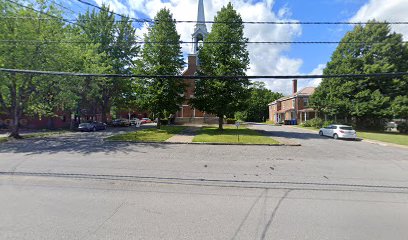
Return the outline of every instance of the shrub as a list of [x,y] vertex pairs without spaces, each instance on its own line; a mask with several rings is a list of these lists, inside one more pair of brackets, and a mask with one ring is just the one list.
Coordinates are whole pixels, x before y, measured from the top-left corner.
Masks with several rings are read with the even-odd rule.
[[319,118],[316,118],[309,120],[309,123],[311,127],[320,128],[323,126],[323,120]]
[[312,127],[311,122],[312,121],[308,120],[304,122],[301,124],[301,126],[306,127]]
[[398,124],[397,128],[400,133],[408,133],[408,123],[406,122],[400,122],[402,123]]
[[330,125],[334,124],[334,121],[328,120],[330,121],[324,121],[322,125],[322,127],[326,127]]
[[236,112],[235,115],[235,119],[242,121],[245,121],[247,118],[247,113],[245,112]]
[[227,124],[235,124],[236,120],[236,119],[231,118],[227,118],[226,120]]

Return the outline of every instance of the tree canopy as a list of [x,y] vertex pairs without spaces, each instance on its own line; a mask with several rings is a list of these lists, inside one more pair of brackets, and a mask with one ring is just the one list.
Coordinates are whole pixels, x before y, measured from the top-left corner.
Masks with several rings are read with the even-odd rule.
[[[172,15],[169,10],[164,8],[160,10],[154,18],[155,22],[148,27],[148,32],[143,39],[150,44],[145,44],[141,52],[141,57],[137,65],[136,72],[146,75],[179,75],[184,67],[184,62],[180,44],[180,36],[177,32],[175,23]],[[178,79],[147,78],[138,80],[139,103],[152,113],[159,119],[158,124],[158,128],[160,128],[160,119],[169,116],[166,114],[172,114],[179,110],[179,107],[183,100],[182,96],[184,89],[182,80]],[[172,44],[162,44],[169,41]]]
[[[228,2],[228,5],[223,7],[214,18],[214,22],[212,30],[204,41],[203,47],[199,51],[198,57],[200,63],[199,70],[199,74],[210,76],[219,76],[219,78],[208,80],[197,80],[195,84],[195,94],[191,104],[196,108],[215,115],[219,118],[219,129],[223,129],[223,118],[227,115],[234,115],[235,111],[243,110],[245,101],[249,98],[249,90],[250,80],[241,78],[229,79],[222,78],[222,76],[244,76],[249,65],[249,57],[246,44],[247,45],[248,39],[244,37],[244,27],[241,17],[234,9],[232,4]],[[206,44],[206,42],[227,42],[232,44]]]
[[[407,77],[368,77],[366,78],[340,78],[324,79],[311,98],[311,105],[325,114],[339,118],[344,118],[348,119],[355,118],[359,127],[377,127],[381,125],[381,119],[392,117],[393,113],[390,108],[394,100],[399,96],[406,96],[408,89]],[[331,60],[323,72],[324,75],[338,74],[363,74],[389,72],[406,72],[408,69],[408,50],[407,45],[403,43],[402,34],[392,33],[388,24],[367,24],[366,26],[358,25],[351,31],[346,34],[337,48],[332,55]]]
[[246,116],[245,120],[252,122],[265,122],[269,117],[269,109],[268,104],[284,96],[283,94],[271,91],[272,90],[267,89],[264,82],[254,82],[250,88],[250,97],[248,100],[244,115]]

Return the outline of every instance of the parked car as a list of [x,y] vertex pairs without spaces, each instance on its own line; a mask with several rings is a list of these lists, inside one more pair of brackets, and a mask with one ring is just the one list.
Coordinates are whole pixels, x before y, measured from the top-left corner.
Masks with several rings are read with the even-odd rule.
[[130,120],[130,125],[135,125],[138,123],[136,122],[142,121],[138,118],[134,118]]
[[337,125],[333,124],[335,125],[330,125],[326,127],[320,129],[319,134],[321,136],[327,136],[332,137],[335,139],[343,138],[348,139],[356,139],[356,132],[351,126],[343,125]]
[[78,130],[83,132],[86,131],[93,131],[102,130],[106,130],[107,128],[106,124],[101,122],[91,122],[87,123],[83,123],[79,124]]
[[152,123],[153,121],[151,119],[147,118],[142,118],[141,121],[142,124],[148,123]]
[[125,127],[130,126],[130,124],[129,120],[125,119],[115,119],[117,120],[113,120],[112,123],[111,123],[113,127]]

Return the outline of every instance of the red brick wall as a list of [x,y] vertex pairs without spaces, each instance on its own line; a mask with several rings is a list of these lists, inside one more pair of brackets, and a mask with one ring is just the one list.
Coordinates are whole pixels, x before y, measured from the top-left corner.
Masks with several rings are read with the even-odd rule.
[[[34,117],[24,116],[20,119],[19,123],[22,128],[36,129],[59,128],[66,128],[70,127],[70,123],[71,119],[70,113],[61,113],[56,117]],[[6,115],[1,115],[0,118],[0,125],[6,124],[4,125],[10,126],[13,122],[12,118]]]
[[183,117],[188,118],[193,117],[193,109],[189,106],[183,106]]

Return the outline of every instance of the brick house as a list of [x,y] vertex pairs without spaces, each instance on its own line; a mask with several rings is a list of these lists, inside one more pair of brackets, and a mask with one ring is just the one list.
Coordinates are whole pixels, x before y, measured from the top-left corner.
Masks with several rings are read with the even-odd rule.
[[305,121],[317,117],[317,111],[309,107],[308,108],[310,96],[314,93],[315,89],[314,87],[306,87],[297,92],[297,80],[293,80],[292,96],[290,96],[281,98],[269,104],[269,120],[274,123],[293,124],[299,124]]

